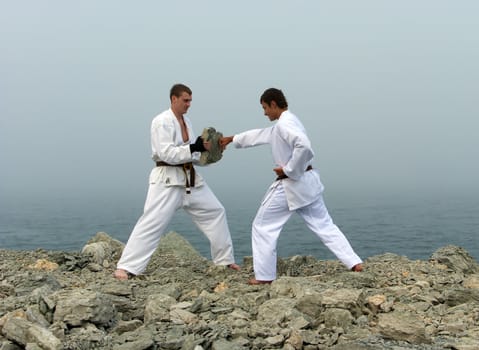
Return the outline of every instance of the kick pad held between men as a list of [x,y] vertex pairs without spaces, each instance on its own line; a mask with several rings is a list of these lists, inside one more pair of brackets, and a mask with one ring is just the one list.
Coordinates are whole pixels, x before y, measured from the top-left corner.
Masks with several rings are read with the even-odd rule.
[[224,135],[220,132],[216,131],[216,129],[212,127],[206,127],[201,134],[202,140],[210,142],[210,150],[201,152],[201,156],[199,162],[200,165],[205,165],[214,163],[219,161],[222,157],[223,150],[221,148],[219,141]]

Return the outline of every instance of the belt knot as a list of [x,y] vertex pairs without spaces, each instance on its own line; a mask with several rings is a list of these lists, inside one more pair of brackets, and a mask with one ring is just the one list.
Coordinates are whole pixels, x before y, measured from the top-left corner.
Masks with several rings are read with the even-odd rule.
[[[181,164],[171,164],[161,161],[156,161],[156,165],[157,167],[162,166],[167,166],[180,167],[183,169],[185,176],[185,181],[186,193],[189,194],[191,193],[191,188],[189,187],[194,187],[195,185],[195,169],[192,163],[192,162],[185,163]],[[190,172],[188,177],[188,171]]]

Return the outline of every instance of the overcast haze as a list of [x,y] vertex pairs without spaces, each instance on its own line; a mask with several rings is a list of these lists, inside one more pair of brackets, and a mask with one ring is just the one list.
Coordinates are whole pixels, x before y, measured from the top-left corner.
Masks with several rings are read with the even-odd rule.
[[[285,92],[290,108],[305,124],[316,154],[315,163],[328,190],[334,193],[367,192],[369,196],[384,193],[427,191],[444,192],[478,192],[479,109],[477,100],[479,76],[479,2],[475,1],[189,1],[171,2],[149,1],[136,2],[116,1],[0,1],[0,193],[85,193],[95,195],[111,192],[131,192],[143,201],[151,168],[149,130],[152,117],[169,107],[169,90],[172,84],[182,81],[193,89],[193,102],[188,114],[198,135],[204,127],[213,126],[227,136],[247,129],[270,126],[259,105],[259,97],[266,88],[277,87]],[[201,171],[215,191],[223,196],[249,192],[262,193],[274,177],[269,147],[237,150],[230,146],[219,163]]]

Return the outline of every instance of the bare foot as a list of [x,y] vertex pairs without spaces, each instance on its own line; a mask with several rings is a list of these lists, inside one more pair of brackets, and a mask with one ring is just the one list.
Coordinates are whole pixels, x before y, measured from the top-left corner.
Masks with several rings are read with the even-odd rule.
[[250,278],[252,279],[249,279],[248,284],[251,285],[259,285],[266,284],[270,284],[274,281],[258,280],[254,278]]
[[125,270],[121,269],[117,269],[113,274],[114,278],[115,278],[119,280],[128,280],[129,278],[129,273]]
[[360,262],[359,264],[357,264],[354,266],[353,266],[351,270],[354,272],[361,272],[363,270],[363,266]]
[[240,266],[234,263],[227,265],[230,269],[237,271],[240,271],[241,270]]

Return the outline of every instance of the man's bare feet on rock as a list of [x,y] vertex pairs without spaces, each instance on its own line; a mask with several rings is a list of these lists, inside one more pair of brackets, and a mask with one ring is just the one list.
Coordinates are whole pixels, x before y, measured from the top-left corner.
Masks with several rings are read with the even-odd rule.
[[353,266],[351,270],[354,272],[361,272],[363,270],[363,266],[360,262],[360,264],[355,264],[357,265]]
[[259,285],[266,284],[270,284],[274,281],[258,280],[254,278],[250,278],[252,279],[249,279],[248,284],[251,285]]
[[128,280],[131,274],[129,273],[125,270],[121,269],[117,269],[113,274],[114,278],[116,278],[118,280]]
[[240,271],[241,270],[240,266],[234,263],[227,265],[228,267],[229,268],[236,271]]

